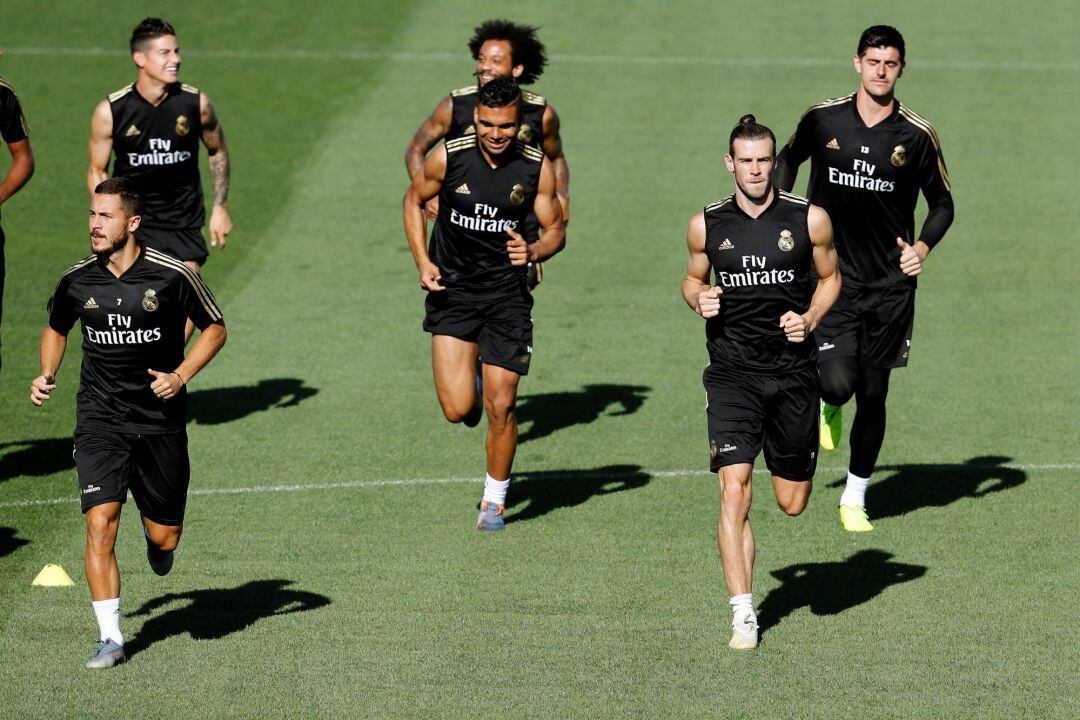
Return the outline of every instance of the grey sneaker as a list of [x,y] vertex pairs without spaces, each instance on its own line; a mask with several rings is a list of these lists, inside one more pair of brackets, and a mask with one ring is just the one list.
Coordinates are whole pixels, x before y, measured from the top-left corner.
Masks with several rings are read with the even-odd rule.
[[757,647],[759,641],[758,637],[759,629],[755,616],[750,615],[738,623],[732,625],[732,636],[729,642],[729,647],[736,650],[753,649]]
[[123,646],[110,639],[98,641],[96,650],[90,660],[86,662],[85,667],[91,669],[109,668],[125,662],[126,658]]
[[151,541],[147,530],[144,523],[143,527],[147,548],[147,557],[149,565],[153,572],[159,576],[165,576],[171,571],[173,564],[173,551],[164,552],[158,549]]
[[476,526],[476,529],[487,532],[495,532],[504,530],[505,524],[501,507],[489,502],[482,502]]

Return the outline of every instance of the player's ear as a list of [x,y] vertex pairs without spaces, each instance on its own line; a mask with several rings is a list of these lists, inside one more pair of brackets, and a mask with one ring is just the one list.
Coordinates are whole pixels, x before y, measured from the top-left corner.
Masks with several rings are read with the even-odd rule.
[[137,50],[132,53],[132,58],[133,62],[137,67],[141,69],[145,66],[146,62],[146,55],[141,51]]
[[141,223],[141,215],[134,215],[128,218],[127,226],[128,232],[134,233],[137,230]]
[[725,154],[724,158],[725,164],[727,168],[730,173],[734,173],[735,167],[733,159],[731,155]]
[[861,57],[856,53],[853,57],[853,65],[856,73],[861,74]]
[[525,69],[523,65],[514,65],[511,71],[512,77],[516,80],[520,78],[523,74]]

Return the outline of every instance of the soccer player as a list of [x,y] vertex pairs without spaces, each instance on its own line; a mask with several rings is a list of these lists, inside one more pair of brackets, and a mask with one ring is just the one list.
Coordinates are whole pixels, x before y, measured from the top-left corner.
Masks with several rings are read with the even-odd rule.
[[[189,477],[186,423],[186,385],[219,352],[227,337],[221,310],[198,274],[172,256],[138,244],[134,234],[141,220],[140,199],[131,180],[115,177],[96,186],[88,216],[92,254],[62,274],[50,303],[49,321],[42,335],[40,352],[41,374],[31,383],[30,402],[39,406],[52,396],[70,331],[77,320],[83,325],[83,355],[74,440],[74,456],[87,528],[85,570],[101,638],[87,668],[106,668],[125,661],[124,639],[119,627],[120,575],[114,549],[122,508],[129,488],[140,511],[150,567],[158,576],[169,573],[182,530]],[[190,317],[202,331],[185,358],[184,327]]]
[[[477,84],[454,90],[444,98],[419,128],[406,149],[405,162],[411,179],[422,169],[428,152],[441,140],[451,140],[475,133],[474,112],[478,104],[479,88],[494,78],[512,78],[520,85],[530,85],[542,74],[547,61],[545,48],[536,35],[537,28],[504,20],[489,20],[476,28],[468,46],[475,61]],[[570,206],[569,193],[569,173],[560,135],[560,119],[554,108],[542,96],[522,90],[522,119],[517,139],[543,151],[551,163],[556,180],[556,193],[562,207],[563,225],[568,223]],[[522,233],[528,242],[535,242],[539,235],[539,223],[530,215]],[[542,278],[541,265],[529,265],[528,281],[533,288]],[[438,198],[433,198],[426,207],[429,218],[435,219],[438,213]]]
[[[712,472],[717,472],[721,491],[718,544],[733,613],[731,649],[751,649],[758,645],[758,625],[752,598],[752,574],[756,543],[748,520],[754,459],[763,449],[778,504],[788,515],[800,515],[807,503],[816,466],[818,394],[813,333],[839,294],[840,278],[828,213],[801,197],[774,189],[771,179],[776,151],[773,132],[746,114],[730,134],[725,164],[734,177],[735,193],[712,204],[690,220],[688,231],[689,262],[681,293],[689,306],[705,320],[710,363],[704,373]],[[715,273],[716,286],[709,284],[710,273]]]
[[[145,18],[133,31],[129,48],[139,73],[136,82],[113,93],[97,105],[92,118],[89,152],[88,189],[92,195],[98,184],[107,178],[110,155],[115,155],[113,175],[135,179],[144,200],[144,216],[136,237],[142,245],[165,252],[185,262],[196,273],[207,260],[209,253],[202,232],[205,216],[199,169],[199,142],[207,149],[214,196],[209,226],[211,246],[224,248],[233,226],[227,210],[231,166],[222,128],[210,98],[196,88],[179,82],[180,50],[173,25],[158,18]],[[188,324],[185,332],[190,336],[194,325]]]
[[[403,200],[405,232],[427,297],[424,329],[431,334],[435,386],[444,415],[451,422],[476,426],[484,409],[488,415],[486,481],[477,528],[489,531],[503,529],[505,498],[517,444],[517,429],[514,410],[519,379],[528,373],[532,352],[532,296],[526,286],[526,263],[545,261],[563,248],[565,240],[561,206],[557,199],[553,163],[540,151],[518,140],[524,101],[520,89],[511,78],[495,78],[481,87],[474,115],[476,133],[449,142],[433,151],[415,176]],[[425,247],[425,204],[437,196],[440,202],[429,249]],[[541,225],[541,236],[535,243],[527,243],[520,230],[531,212]],[[476,365],[481,360],[483,409],[478,404]]]
[[[34,171],[34,159],[29,137],[28,127],[22,112],[19,101],[13,88],[0,76],[0,135],[7,145],[11,158],[11,165],[0,186],[0,207],[28,182]],[[3,295],[6,271],[4,256],[5,235],[0,227],[0,323],[3,315]]]
[[[854,395],[858,406],[850,432],[851,453],[846,487],[839,501],[842,527],[854,533],[873,530],[865,509],[865,492],[883,443],[886,421],[886,400],[891,369],[907,366],[914,318],[916,280],[930,251],[940,242],[955,216],[949,180],[938,137],[931,124],[895,99],[895,86],[905,67],[905,42],[893,26],[872,26],[861,35],[853,62],[860,79],[856,93],[814,106],[804,114],[788,144],[779,153],[774,181],[780,190],[791,190],[800,164],[811,159],[808,199],[825,209],[832,218],[844,281],[840,299],[816,333],[819,350],[819,371],[822,396],[821,445],[831,451],[840,440],[841,406]],[[920,235],[915,236],[914,213],[920,188],[929,206]]]

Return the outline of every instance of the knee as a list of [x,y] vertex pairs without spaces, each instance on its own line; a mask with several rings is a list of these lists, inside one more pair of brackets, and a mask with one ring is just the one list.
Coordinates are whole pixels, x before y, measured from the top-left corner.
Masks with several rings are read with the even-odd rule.
[[151,540],[157,549],[163,552],[170,552],[176,549],[178,546],[181,534],[181,526],[159,526],[158,531],[151,535]]
[[804,510],[807,504],[807,498],[801,495],[787,498],[777,498],[778,505],[786,514],[793,517],[801,514]]
[[87,546],[90,551],[99,554],[112,552],[115,543],[117,524],[118,519],[104,512],[94,513],[92,509],[87,515],[86,521],[87,525]]
[[467,415],[467,410],[462,410],[456,407],[447,405],[443,405],[442,410],[445,418],[451,423],[461,423]]
[[744,512],[748,511],[750,502],[750,489],[748,483],[742,482],[736,479],[724,479],[722,482],[721,499],[723,508],[726,512]]
[[496,389],[485,395],[484,402],[486,412],[490,422],[499,425],[504,425],[510,422],[515,405],[515,393],[511,391]]
[[858,376],[858,367],[844,359],[837,359],[819,366],[819,385],[822,399],[828,404],[838,406],[845,404],[855,392]]

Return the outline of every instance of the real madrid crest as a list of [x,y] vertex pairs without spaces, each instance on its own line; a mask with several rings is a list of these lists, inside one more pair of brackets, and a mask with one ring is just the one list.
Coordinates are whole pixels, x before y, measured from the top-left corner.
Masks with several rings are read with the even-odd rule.
[[186,116],[181,115],[176,118],[175,131],[179,136],[185,136],[189,134],[190,130],[190,125]]
[[791,251],[794,247],[795,243],[791,231],[787,229],[783,229],[780,233],[777,245],[782,251],[787,252]]
[[533,138],[533,131],[530,125],[526,123],[523,123],[520,128],[517,137],[518,140],[525,143],[530,143]]
[[710,438],[710,442],[709,444],[711,457],[715,458],[718,454],[718,447],[716,443],[715,439]]
[[145,290],[145,292],[141,302],[143,309],[148,312],[152,312],[157,310],[159,306],[159,301],[156,296],[156,292],[152,289]]
[[523,203],[525,199],[525,187],[521,184],[515,184],[513,187],[509,197],[512,203],[519,205]]
[[906,161],[906,151],[904,146],[899,145],[894,148],[894,151],[890,158],[891,164],[897,167],[903,167]]

